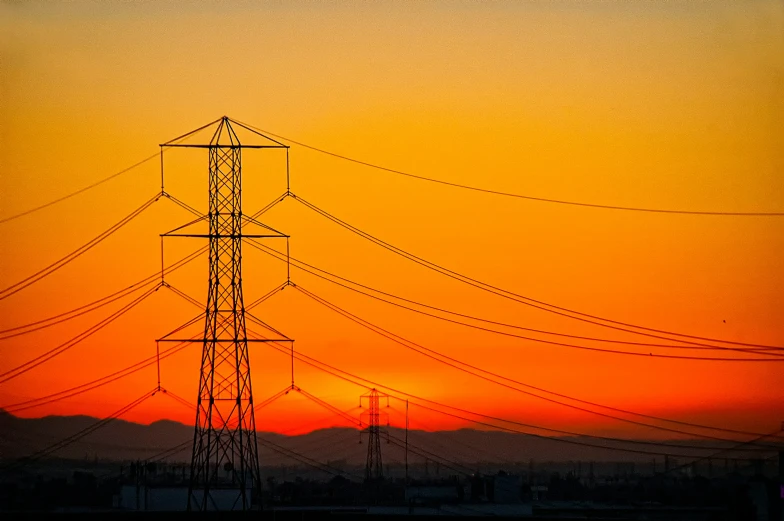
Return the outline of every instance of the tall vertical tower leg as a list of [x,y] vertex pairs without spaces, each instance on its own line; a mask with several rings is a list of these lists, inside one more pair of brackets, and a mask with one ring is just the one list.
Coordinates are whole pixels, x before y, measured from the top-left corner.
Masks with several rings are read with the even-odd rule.
[[209,144],[209,245],[210,267],[208,293],[190,480],[188,510],[244,510],[251,508],[251,496],[259,491],[260,475],[242,287],[242,266],[241,145],[228,120],[224,117]]

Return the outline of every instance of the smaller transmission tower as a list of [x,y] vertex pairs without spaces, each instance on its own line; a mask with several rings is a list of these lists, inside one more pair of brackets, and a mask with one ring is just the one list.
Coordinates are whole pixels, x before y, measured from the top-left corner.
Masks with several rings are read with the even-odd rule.
[[382,414],[380,404],[380,397],[386,397],[388,406],[388,396],[380,394],[375,388],[360,397],[360,408],[364,398],[368,403],[367,411],[361,414],[361,422],[364,418],[367,427],[363,432],[368,434],[368,447],[365,474],[366,481],[379,481],[383,479],[383,467],[381,449],[381,426]]

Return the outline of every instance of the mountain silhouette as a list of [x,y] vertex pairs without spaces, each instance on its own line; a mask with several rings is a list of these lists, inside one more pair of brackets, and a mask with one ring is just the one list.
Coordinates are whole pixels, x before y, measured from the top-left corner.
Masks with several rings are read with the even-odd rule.
[[[616,461],[651,463],[655,458],[662,464],[665,459],[660,455],[605,450],[599,447],[612,445],[655,453],[665,452],[693,456],[711,455],[711,450],[695,450],[689,447],[718,447],[717,443],[698,440],[671,440],[672,448],[635,444],[619,444],[587,437],[532,437],[524,434],[487,430],[461,429],[452,431],[409,431],[409,463],[424,464],[426,459],[435,464],[471,467],[483,463],[528,464],[532,459],[539,462]],[[175,446],[182,445],[181,451],[166,458],[171,462],[187,462],[190,458],[190,446],[187,442],[193,438],[193,426],[169,420],[160,420],[146,425],[118,419],[56,452],[51,457],[70,459],[92,459],[124,461],[151,458]],[[268,432],[258,432],[260,458],[268,465],[302,465],[282,455],[278,449],[293,451],[318,462],[336,462],[342,465],[363,466],[367,453],[367,435],[353,428],[333,427],[291,436]],[[11,460],[24,457],[46,448],[97,423],[99,419],[87,416],[49,416],[31,419],[21,418],[0,410],[0,460]],[[388,428],[381,435],[384,464],[402,464],[405,458],[404,442],[406,433],[401,429]]]

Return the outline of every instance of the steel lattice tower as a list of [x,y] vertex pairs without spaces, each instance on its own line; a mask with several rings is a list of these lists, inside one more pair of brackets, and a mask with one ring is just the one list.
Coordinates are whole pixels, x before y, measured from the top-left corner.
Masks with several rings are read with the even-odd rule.
[[[219,486],[222,471],[230,474],[230,484],[239,488],[237,508],[250,508],[250,497],[246,497],[253,485],[260,484],[258,453],[242,286],[242,250],[241,145],[229,122],[224,118],[209,144],[209,285],[205,315],[205,329],[195,427],[189,491],[189,508],[204,510],[210,508],[210,486]],[[229,146],[220,144],[224,131],[229,141]]]
[[[208,145],[188,145],[170,142],[163,146],[207,148],[209,160],[209,212],[203,219],[209,223],[208,235],[168,234],[163,236],[203,237],[209,239],[209,279],[203,337],[196,341],[203,342],[190,475],[188,510],[246,510],[251,508],[252,497],[260,497],[261,485],[248,342],[286,341],[291,339],[247,339],[242,282],[242,237],[286,237],[282,234],[242,214],[242,148],[288,148],[278,142],[268,145],[241,145],[230,119],[224,116],[220,121]],[[243,234],[243,226],[250,223],[260,225],[273,234],[257,235]],[[163,341],[186,341],[167,337]]]
[[368,435],[368,447],[365,471],[365,477],[366,481],[377,481],[383,479],[383,467],[381,449],[381,424],[380,393],[375,388],[360,398],[367,398],[368,402],[368,411],[362,416],[366,416],[368,425],[365,431]]

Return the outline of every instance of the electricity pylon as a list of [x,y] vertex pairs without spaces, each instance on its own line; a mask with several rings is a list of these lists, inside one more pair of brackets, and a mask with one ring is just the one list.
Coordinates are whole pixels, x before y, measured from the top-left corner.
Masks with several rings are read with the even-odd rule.
[[[188,510],[246,510],[251,508],[252,500],[261,490],[261,486],[248,343],[291,341],[287,338],[264,339],[248,338],[242,284],[242,238],[287,237],[242,213],[242,148],[283,148],[287,147],[224,116],[216,122],[217,127],[209,143],[204,145],[186,144],[180,141],[189,134],[160,146],[174,147],[207,148],[209,161],[209,214],[186,226],[206,220],[209,226],[208,234],[173,233],[186,227],[162,235],[206,238],[209,242],[209,279],[203,338],[194,339],[173,339],[170,334],[159,341],[195,341],[203,343],[188,497]],[[241,145],[232,122],[267,139],[264,145]],[[253,224],[264,228],[265,233],[260,235],[243,234],[243,226]]]
[[365,473],[365,477],[366,481],[380,481],[383,477],[383,467],[381,449],[381,419],[382,415],[380,405],[380,399],[382,396],[375,388],[360,397],[360,406],[362,403],[362,398],[367,399],[368,403],[368,408],[367,412],[362,413],[361,418],[366,418],[367,426],[364,432],[368,434],[368,446]]

